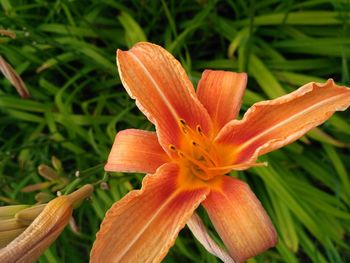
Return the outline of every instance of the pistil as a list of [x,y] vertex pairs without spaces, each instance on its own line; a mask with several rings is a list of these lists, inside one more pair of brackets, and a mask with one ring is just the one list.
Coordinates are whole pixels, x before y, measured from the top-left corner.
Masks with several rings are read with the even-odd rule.
[[169,149],[177,154],[179,158],[177,161],[183,167],[187,168],[190,173],[203,180],[207,181],[212,179],[217,176],[223,175],[233,170],[244,168],[248,165],[251,166],[266,166],[266,163],[245,163],[229,165],[223,165],[223,163],[212,140],[203,133],[200,125],[197,125],[195,129],[193,129],[181,118],[178,123],[183,134],[182,140],[178,148],[174,145],[169,145]]
[[191,144],[191,146],[195,146],[194,151],[194,152],[199,151],[203,157],[205,157],[208,162],[215,166],[217,165],[217,155],[213,146],[212,140],[205,135],[202,130],[200,126],[201,125],[197,125],[195,130],[194,130],[187,124],[185,120],[181,119],[179,121],[179,125],[183,133],[185,139],[186,137],[185,144]]
[[213,168],[218,167],[220,163],[219,160],[218,155],[211,139],[206,136],[198,124],[194,130],[181,118],[178,123],[183,134],[182,140],[178,148],[176,145],[169,145],[169,149],[174,152],[180,157],[177,161],[180,162],[181,166],[189,169],[189,172],[193,174],[197,177],[201,179],[206,181],[211,179],[219,175],[225,174],[220,169],[216,170],[210,170]]

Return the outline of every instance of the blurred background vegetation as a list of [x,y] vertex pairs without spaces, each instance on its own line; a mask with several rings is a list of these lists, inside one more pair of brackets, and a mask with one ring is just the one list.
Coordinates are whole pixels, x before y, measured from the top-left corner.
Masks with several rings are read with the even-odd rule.
[[[117,131],[128,128],[153,129],[128,96],[121,85],[115,65],[116,48],[129,49],[135,42],[147,40],[164,46],[180,60],[195,84],[205,68],[248,72],[250,78],[241,114],[254,102],[283,95],[310,81],[324,82],[328,78],[334,78],[339,84],[350,85],[349,71],[350,45],[350,0],[318,0],[296,1],[263,0],[191,1],[182,0],[142,1],[97,0],[83,1],[55,0],[50,1],[0,0],[0,29],[8,29],[16,33],[16,39],[0,35],[0,54],[21,76],[31,94],[30,99],[22,99],[8,81],[1,75],[0,82],[0,205],[17,204],[31,204],[53,198],[58,190],[62,193],[68,193],[86,183],[95,184],[94,196],[74,211],[75,227],[68,227],[56,242],[48,249],[38,262],[87,262],[91,245],[106,210],[131,189],[139,187],[143,174],[104,173],[103,167]],[[321,127],[312,131],[300,141],[262,158],[269,161],[269,166],[232,174],[248,182],[271,216],[279,235],[279,246],[248,262],[350,262],[350,177],[350,111],[337,114]],[[201,247],[188,230],[184,228],[164,262],[220,262]]]

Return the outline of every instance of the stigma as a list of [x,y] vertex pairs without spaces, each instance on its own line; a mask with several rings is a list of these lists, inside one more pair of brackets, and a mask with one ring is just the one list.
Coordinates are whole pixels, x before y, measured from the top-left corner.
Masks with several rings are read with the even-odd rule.
[[194,129],[187,124],[185,120],[181,119],[178,122],[181,133],[181,139],[178,146],[171,144],[168,147],[171,152],[175,153],[174,161],[178,163],[183,168],[187,170],[187,172],[204,181],[208,181],[213,179],[216,177],[224,175],[234,170],[240,170],[245,169],[248,167],[263,166],[267,166],[267,162],[257,163],[232,163],[232,159],[226,157],[232,154],[233,149],[228,151],[227,147],[218,144],[211,138],[204,134],[200,126],[201,125],[196,125]]

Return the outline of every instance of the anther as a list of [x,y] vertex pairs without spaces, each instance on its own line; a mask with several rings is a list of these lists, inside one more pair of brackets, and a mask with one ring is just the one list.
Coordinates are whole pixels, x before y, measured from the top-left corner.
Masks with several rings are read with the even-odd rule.
[[183,126],[187,126],[187,125],[185,121],[186,120],[181,119],[179,121]]
[[186,120],[180,119],[179,118],[180,127],[183,133],[186,134],[188,133],[188,126],[185,121]]
[[184,153],[180,151],[177,152],[179,157],[183,158],[184,157]]
[[176,151],[176,147],[173,145],[171,144],[167,147],[172,151]]
[[199,124],[198,126],[197,124],[196,128],[197,132],[202,136],[203,134],[202,130]]

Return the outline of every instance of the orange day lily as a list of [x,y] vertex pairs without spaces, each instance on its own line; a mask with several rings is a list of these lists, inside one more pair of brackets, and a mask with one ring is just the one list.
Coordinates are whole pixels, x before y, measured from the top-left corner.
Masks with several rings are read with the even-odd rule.
[[267,214],[258,200],[246,183],[226,175],[233,170],[242,170],[257,165],[256,160],[261,155],[277,149],[298,139],[308,131],[328,119],[335,111],[344,110],[350,105],[350,88],[335,85],[332,79],[323,84],[311,82],[289,94],[273,100],[256,103],[247,111],[242,120],[235,120],[238,114],[247,80],[246,73],[205,70],[196,91],[179,62],[163,48],[149,43],[138,43],[129,51],[117,50],[117,61],[120,77],[124,86],[139,108],[156,127],[156,132],[131,129],[122,131],[117,134],[105,168],[108,171],[137,172],[150,173],[144,178],[141,190],[133,190],[121,200],[115,203],[107,213],[99,231],[91,253],[91,262],[160,262],[174,243],[178,233],[189,220],[197,207],[202,204],[232,258],[237,262],[242,262],[276,245],[277,239],[276,232]]

